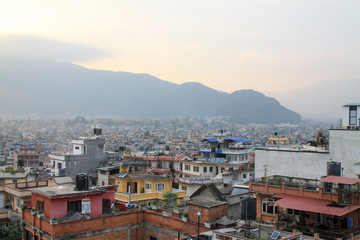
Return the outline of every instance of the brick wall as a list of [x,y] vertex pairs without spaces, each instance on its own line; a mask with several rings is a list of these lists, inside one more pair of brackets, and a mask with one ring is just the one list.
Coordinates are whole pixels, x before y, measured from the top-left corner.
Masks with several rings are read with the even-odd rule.
[[200,211],[201,214],[200,219],[200,223],[209,222],[211,222],[220,218],[223,216],[227,216],[228,214],[228,205],[225,203],[222,205],[210,208],[198,207],[200,206],[193,205],[189,205],[189,210],[188,214],[189,216],[189,220],[192,222],[197,222],[197,211]]
[[[128,239],[128,235],[133,240],[149,239],[151,235],[159,240],[164,240],[177,239],[179,232],[181,237],[185,237],[189,235],[196,235],[198,230],[197,221],[184,222],[179,218],[173,216],[165,217],[160,213],[152,211],[143,211],[125,212],[118,215],[110,215],[93,218],[86,220],[73,221],[51,225],[48,219],[43,218],[39,218],[35,215],[33,216],[29,210],[25,210],[23,215],[24,221],[24,229],[39,237],[39,239],[48,240],[52,236],[54,240],[66,237],[73,239],[99,240],[100,239]],[[199,227],[200,232],[209,231],[202,223]],[[227,211],[227,208],[221,206],[222,211]]]

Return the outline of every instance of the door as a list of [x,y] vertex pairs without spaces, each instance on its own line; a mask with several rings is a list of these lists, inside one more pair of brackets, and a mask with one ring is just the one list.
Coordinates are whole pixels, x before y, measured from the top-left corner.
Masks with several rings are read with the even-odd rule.
[[0,194],[0,208],[4,208],[5,205],[4,200],[4,194]]

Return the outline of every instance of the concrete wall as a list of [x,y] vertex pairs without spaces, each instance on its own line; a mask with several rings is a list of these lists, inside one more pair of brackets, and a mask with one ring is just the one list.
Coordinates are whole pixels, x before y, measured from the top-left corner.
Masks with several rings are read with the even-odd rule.
[[73,177],[78,173],[97,173],[97,169],[100,161],[104,161],[106,158],[104,149],[105,149],[105,138],[97,138],[95,139],[88,139],[84,140],[84,144],[86,147],[86,153],[82,155],[68,155],[65,157],[66,165],[66,169],[65,171],[66,175]]
[[320,179],[321,176],[326,176],[327,172],[327,164],[330,160],[330,156],[328,153],[314,152],[295,151],[285,150],[270,150],[260,149],[255,151],[256,160],[255,161],[255,178],[260,178],[265,176],[265,165],[267,170],[267,176],[278,175],[295,177],[313,179]]
[[343,169],[343,176],[347,177],[351,177],[358,178],[358,175],[360,175],[360,131],[358,130],[333,129],[329,131],[329,137],[330,141],[329,145],[330,157],[333,161],[340,162]]

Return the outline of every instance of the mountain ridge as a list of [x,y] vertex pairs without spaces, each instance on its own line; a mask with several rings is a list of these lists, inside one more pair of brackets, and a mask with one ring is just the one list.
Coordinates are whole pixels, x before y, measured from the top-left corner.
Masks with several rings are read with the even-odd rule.
[[299,113],[306,119],[327,120],[332,121],[339,120],[342,115],[342,105],[360,102],[358,95],[358,90],[360,87],[360,79],[336,79],[324,80],[305,87],[283,92],[269,92],[267,95],[274,97],[282,104],[286,107],[290,108]]
[[295,123],[300,121],[300,115],[280,105],[277,100],[270,98],[259,92],[252,90],[238,90],[230,94],[213,89],[196,82],[188,82],[181,84],[176,84],[166,81],[145,73],[133,73],[118,71],[95,70],[82,67],[71,63],[40,60],[33,61],[23,60],[0,59],[0,80],[2,86],[0,92],[0,108],[3,113],[38,113],[59,112],[67,112],[81,114],[101,114],[109,116],[146,117],[185,117],[192,116],[196,117],[211,116],[229,116],[232,121],[238,123],[275,123],[288,122]]

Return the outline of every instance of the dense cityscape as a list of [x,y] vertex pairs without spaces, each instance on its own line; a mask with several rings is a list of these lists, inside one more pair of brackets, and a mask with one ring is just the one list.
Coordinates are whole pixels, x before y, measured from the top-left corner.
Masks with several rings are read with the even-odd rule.
[[114,237],[120,239],[269,239],[277,235],[291,239],[302,239],[321,238],[328,239],[353,237],[357,230],[359,206],[356,169],[356,148],[346,143],[358,133],[358,121],[351,118],[354,108],[357,112],[360,105],[344,105],[344,118],[337,122],[325,122],[304,120],[297,124],[233,124],[225,117],[189,118],[123,118],[95,119],[79,116],[69,119],[44,120],[34,119],[0,119],[1,143],[0,147],[1,169],[0,175],[2,219],[7,227],[2,231],[8,236],[17,234],[23,239],[108,239]]

